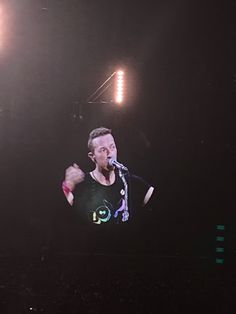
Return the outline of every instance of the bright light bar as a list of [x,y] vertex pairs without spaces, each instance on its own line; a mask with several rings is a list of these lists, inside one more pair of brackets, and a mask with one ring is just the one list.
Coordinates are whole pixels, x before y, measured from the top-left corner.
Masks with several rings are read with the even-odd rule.
[[115,102],[120,103],[122,103],[124,99],[124,72],[120,70],[116,72],[115,83]]
[[2,39],[3,33],[3,29],[2,31],[3,25],[3,19],[2,8],[0,5],[0,50],[2,48],[3,38]]

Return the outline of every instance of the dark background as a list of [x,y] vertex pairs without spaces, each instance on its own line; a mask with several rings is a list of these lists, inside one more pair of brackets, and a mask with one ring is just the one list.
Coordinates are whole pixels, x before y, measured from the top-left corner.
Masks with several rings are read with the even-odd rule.
[[[76,224],[69,211],[60,189],[66,167],[76,161],[85,171],[93,168],[87,157],[87,138],[90,130],[102,125],[112,128],[119,148],[119,160],[130,168],[132,172],[142,176],[157,188],[157,198],[153,211],[146,213],[141,230],[143,237],[139,253],[144,251],[154,256],[196,259],[202,258],[214,264],[216,255],[215,250],[216,224],[223,224],[227,235],[225,239],[226,252],[224,257],[227,265],[233,263],[236,249],[235,234],[236,225],[235,202],[235,118],[234,114],[236,82],[235,19],[236,6],[234,1],[135,1],[23,0],[2,1],[0,61],[0,161],[1,192],[0,229],[0,255],[5,256],[27,256],[76,251]],[[124,69],[127,83],[125,103],[120,106],[113,104],[87,104],[85,99],[120,66]],[[111,96],[108,91],[101,99],[106,100]],[[73,237],[74,246],[68,245]]]

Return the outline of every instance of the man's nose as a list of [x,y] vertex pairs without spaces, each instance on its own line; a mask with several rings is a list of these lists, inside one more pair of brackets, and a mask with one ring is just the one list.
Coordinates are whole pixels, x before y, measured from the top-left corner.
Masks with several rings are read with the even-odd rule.
[[108,147],[107,150],[106,148],[107,158],[111,158],[112,157],[111,152]]

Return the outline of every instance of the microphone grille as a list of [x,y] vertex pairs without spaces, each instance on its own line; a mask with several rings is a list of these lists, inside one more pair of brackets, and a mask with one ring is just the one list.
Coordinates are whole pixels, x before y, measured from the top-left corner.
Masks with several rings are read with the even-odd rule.
[[113,166],[113,164],[115,160],[114,158],[109,158],[108,161],[109,166]]

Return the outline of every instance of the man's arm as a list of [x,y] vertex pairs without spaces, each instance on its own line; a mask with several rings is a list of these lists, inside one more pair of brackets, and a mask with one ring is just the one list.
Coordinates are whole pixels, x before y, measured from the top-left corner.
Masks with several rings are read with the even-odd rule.
[[85,176],[84,173],[77,164],[74,163],[74,164],[66,169],[65,174],[65,179],[62,184],[62,189],[67,200],[72,207],[73,204],[74,197],[73,193],[75,186],[83,181]]
[[69,204],[72,206],[73,204],[74,197],[73,192],[67,184],[66,181],[63,181],[62,185],[62,189],[65,196]]
[[143,206],[145,206],[149,201],[154,191],[154,187],[151,186],[148,190],[144,198],[143,202]]

